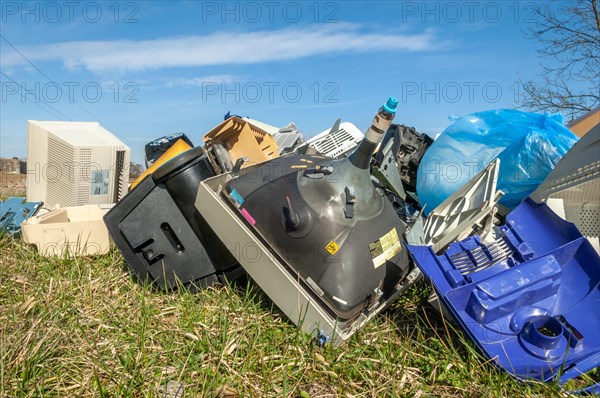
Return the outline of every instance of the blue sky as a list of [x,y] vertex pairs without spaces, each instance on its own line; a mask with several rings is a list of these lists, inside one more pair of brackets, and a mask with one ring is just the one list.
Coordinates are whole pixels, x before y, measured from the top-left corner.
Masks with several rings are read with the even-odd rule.
[[309,137],[327,128],[339,117],[366,130],[375,111],[390,94],[399,98],[400,106],[395,120],[434,136],[449,125],[448,115],[462,115],[483,110],[514,106],[520,94],[519,80],[537,79],[540,69],[536,43],[523,37],[523,32],[532,22],[532,2],[502,1],[340,1],[160,2],[41,2],[1,1],[0,58],[2,94],[0,117],[0,157],[26,156],[26,120],[57,120],[98,121],[131,147],[133,160],[142,163],[144,143],[163,135],[183,130],[199,146],[203,134],[222,121],[225,112],[249,116],[279,127],[293,121]]

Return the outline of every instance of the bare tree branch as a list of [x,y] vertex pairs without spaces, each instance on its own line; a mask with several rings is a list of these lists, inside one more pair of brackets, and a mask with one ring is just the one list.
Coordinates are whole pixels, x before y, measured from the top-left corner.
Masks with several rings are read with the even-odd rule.
[[[560,112],[572,119],[600,105],[600,18],[597,0],[571,0],[568,5],[553,9],[548,5],[536,7],[536,12],[539,22],[526,33],[528,38],[539,41],[542,47],[539,51],[540,56],[547,61],[542,64],[541,83],[530,81],[522,82],[524,94],[520,107],[537,111]],[[578,91],[574,91],[575,86],[579,87]]]

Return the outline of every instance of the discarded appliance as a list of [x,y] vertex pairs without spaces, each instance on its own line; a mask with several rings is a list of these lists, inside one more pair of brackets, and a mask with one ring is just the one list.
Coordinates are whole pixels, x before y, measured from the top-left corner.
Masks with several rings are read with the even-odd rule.
[[21,226],[24,221],[35,215],[42,205],[42,202],[25,202],[25,198],[19,197],[11,197],[4,202],[0,200],[0,235],[5,233],[19,238],[21,231]]
[[342,122],[338,119],[332,128],[324,131],[307,140],[301,145],[296,148],[294,152],[300,154],[317,155],[321,155],[333,158],[341,158],[347,156],[363,139],[363,134],[354,124],[347,122]]
[[[255,119],[253,119],[247,116],[246,117],[236,116],[239,118],[247,122],[261,130],[273,136],[279,131],[279,128],[275,126],[266,123]],[[227,117],[223,120],[226,120],[232,117],[231,115]]]
[[383,139],[380,148],[375,157],[375,166],[380,168],[386,165],[382,163],[386,155],[392,157],[405,190],[416,192],[416,187],[417,171],[422,157],[433,142],[432,138],[425,134],[417,132],[414,127],[409,127],[404,125],[392,124]]
[[[537,204],[528,198],[506,216],[506,223],[499,228],[495,241],[485,244],[477,235],[452,244],[439,256],[429,247],[406,245],[412,257],[426,277],[431,280],[442,301],[464,330],[493,362],[518,378],[545,381],[558,379],[561,383],[578,376],[600,365],[600,314],[598,304],[600,297],[600,257],[574,225],[561,219],[546,204]],[[599,391],[597,383],[592,389]]]
[[398,169],[395,162],[395,157],[392,151],[392,142],[390,141],[378,152],[383,154],[379,162],[372,160],[371,168],[372,178],[378,187],[384,191],[387,198],[390,202],[395,210],[397,215],[407,225],[406,235],[421,216],[421,208],[418,200],[411,195],[406,195]]
[[294,123],[290,123],[286,126],[282,127],[275,133],[273,135],[278,145],[279,149],[279,154],[281,155],[293,152],[298,146],[304,142],[304,138],[302,133],[298,129]]
[[[278,153],[281,155],[293,152],[295,148],[304,142],[303,134],[299,131],[295,124],[291,122],[286,126],[279,128],[257,120],[246,117],[240,118],[248,122],[258,128],[272,135],[278,146]],[[229,112],[225,115],[228,116]]]
[[392,148],[393,140],[388,140],[388,143],[381,142],[380,149],[377,153],[377,156],[372,159],[372,174],[381,184],[389,189],[393,194],[398,196],[403,202],[406,198],[406,194],[400,173],[396,163],[395,156]]
[[497,203],[503,195],[503,191],[497,191],[496,188],[500,166],[500,160],[496,158],[466,184],[454,193],[429,214],[425,223],[423,238],[420,243],[424,245],[432,245],[432,250],[437,254],[450,243],[476,234],[486,237],[492,230]]
[[53,208],[57,203],[64,207],[91,204],[109,204],[117,202],[127,191],[130,157],[130,149],[116,137],[95,122],[35,121],[29,120],[27,134],[28,148],[26,190],[27,201],[43,201],[46,208]]
[[174,145],[180,140],[187,144],[190,148],[194,146],[190,139],[189,139],[185,133],[175,133],[177,134],[168,135],[157,139],[150,142],[145,145],[145,159],[146,167],[149,168],[158,159]]
[[32,217],[22,223],[22,234],[24,242],[36,245],[40,254],[47,257],[56,256],[65,256],[69,257],[98,255],[108,253],[110,242],[107,229],[102,218],[113,205],[87,205],[62,208],[57,205],[54,209],[42,215]]
[[405,236],[416,222],[418,218],[421,218],[421,209],[418,201],[408,194],[405,199],[403,199],[393,191],[376,183],[379,181],[374,181],[379,188],[382,189],[385,195],[392,205],[398,217],[405,223],[407,228],[406,231]]
[[230,252],[208,224],[205,218],[207,214],[199,212],[195,207],[197,192],[201,181],[215,174],[203,149],[198,146],[170,159],[153,173],[145,178],[107,213],[104,219],[112,239],[123,255],[133,274],[143,281],[151,282],[160,289],[169,290],[182,286],[192,289],[199,289],[229,279],[233,279],[245,273]]
[[[413,174],[416,175],[416,170],[421,156],[432,141],[428,136],[417,133],[414,129],[401,125],[392,124],[386,133],[372,162],[372,175],[381,184],[385,191],[388,199],[392,204],[397,214],[406,224],[405,238],[414,244],[423,242],[424,224],[422,209],[412,185]],[[408,194],[405,189],[410,189]]]
[[431,212],[426,220],[422,217],[417,218],[411,228],[405,235],[407,242],[412,245],[433,245],[433,251],[437,253],[446,248],[448,244],[456,240],[460,240],[475,234],[486,236],[491,232],[497,211],[497,202],[504,192],[496,190],[500,162],[497,158]]
[[[496,190],[496,186],[500,164],[500,160],[496,159],[487,166],[462,187],[431,212],[424,222],[423,217],[418,217],[405,234],[406,242],[412,245],[431,245],[433,253],[438,253],[447,247],[449,243],[474,235],[480,235],[482,240],[487,240],[492,234],[497,208],[497,203],[504,193]],[[445,308],[441,304],[435,291],[427,299],[433,308],[446,314]]]
[[499,109],[471,114],[457,119],[437,138],[423,156],[418,169],[417,191],[421,204],[431,211],[461,186],[465,184],[471,176],[475,174],[496,158],[501,160],[498,184],[498,189],[506,193],[499,202],[511,210],[536,189],[576,141],[577,137],[554,116],[504,109]]
[[158,158],[153,161],[151,165],[130,184],[129,189],[130,190],[134,188],[148,175],[154,173],[158,168],[171,159],[188,150],[192,148],[188,143],[190,140],[178,139],[174,142],[172,142],[170,147]]
[[600,124],[597,125],[585,135],[572,147],[546,179],[530,197],[538,203],[544,202],[557,214],[564,219],[575,224],[581,233],[587,238],[598,253],[600,252]]
[[230,172],[239,159],[245,159],[245,165],[259,163],[279,156],[278,146],[274,138],[267,132],[243,119],[233,116],[220,124],[204,135],[205,149],[208,155],[209,160],[214,170],[218,172]]
[[374,187],[369,170],[371,157],[393,117],[397,101],[391,98],[379,111],[361,143],[349,157],[337,160],[317,155],[290,155],[242,169],[237,176],[225,174],[202,181],[195,206],[224,243],[230,248],[235,247],[234,255],[247,272],[286,315],[306,332],[319,336],[320,340],[339,344],[346,340],[360,327],[384,308],[416,280],[419,274],[402,247],[401,241],[405,227],[381,189]]
[[582,137],[589,132],[596,128],[600,125],[600,106],[596,106],[595,108],[568,123],[567,126],[574,133],[579,137]]

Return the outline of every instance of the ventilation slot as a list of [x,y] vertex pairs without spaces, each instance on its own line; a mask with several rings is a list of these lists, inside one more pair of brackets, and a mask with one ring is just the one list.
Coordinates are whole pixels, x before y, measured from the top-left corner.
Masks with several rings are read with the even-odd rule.
[[47,179],[47,193],[45,205],[50,208],[57,204],[64,206],[72,206],[76,205],[75,198],[76,193],[75,184],[76,175],[74,170],[75,160],[75,154],[72,148],[49,136],[48,143],[48,156],[47,154],[48,163],[43,177]]
[[116,152],[116,162],[114,183],[113,196],[113,202],[115,203],[119,201],[123,194],[122,189],[123,183],[127,176],[124,175],[125,157],[125,151],[120,150]]

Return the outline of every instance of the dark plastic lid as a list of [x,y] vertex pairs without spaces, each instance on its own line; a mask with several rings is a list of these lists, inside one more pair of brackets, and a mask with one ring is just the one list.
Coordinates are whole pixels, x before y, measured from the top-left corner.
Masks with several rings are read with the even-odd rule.
[[155,181],[159,181],[170,177],[172,173],[178,172],[191,166],[201,160],[206,156],[203,147],[195,147],[190,149],[171,159],[161,166],[152,174]]

